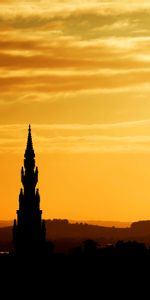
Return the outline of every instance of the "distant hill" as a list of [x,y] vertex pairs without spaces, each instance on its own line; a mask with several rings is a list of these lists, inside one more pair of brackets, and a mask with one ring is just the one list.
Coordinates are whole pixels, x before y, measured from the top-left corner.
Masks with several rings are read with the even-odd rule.
[[108,227],[112,227],[125,228],[130,227],[130,226],[132,222],[128,222],[114,221],[110,221],[94,220],[82,220],[78,221],[70,220],[68,221],[73,224],[78,222],[79,223],[85,223],[90,225],[94,225]]
[[145,221],[141,221],[133,222],[131,225],[131,229],[134,230],[135,230],[142,234],[144,233],[145,234],[149,234],[150,232],[150,220],[143,220]]
[[[112,227],[125,228],[130,227],[130,226],[132,222],[128,222],[114,221],[110,221],[94,220],[69,220],[69,223],[73,224],[77,223],[81,223],[85,224],[85,223],[90,225],[94,225],[108,227]],[[3,227],[12,226],[13,222],[12,220],[0,220],[0,228]]]
[[[109,227],[93,225],[82,223],[76,223],[72,224],[67,220],[55,219],[53,220],[46,220],[46,226],[47,240],[53,241],[56,247],[57,251],[67,251],[67,250],[77,246],[87,239],[91,239],[95,240],[102,246],[110,244],[115,244],[118,240],[143,242],[149,246],[150,246],[150,221],[141,221],[132,223],[130,227],[125,228]],[[12,247],[12,226],[8,227],[9,226],[0,228],[0,251],[6,250]]]

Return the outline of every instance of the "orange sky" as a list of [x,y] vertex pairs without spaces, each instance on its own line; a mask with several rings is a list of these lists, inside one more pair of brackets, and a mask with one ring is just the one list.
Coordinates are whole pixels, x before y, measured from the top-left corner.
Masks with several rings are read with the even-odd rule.
[[150,30],[149,26],[150,12],[150,1],[125,1],[51,0],[33,0],[29,1],[1,0],[0,5],[0,219],[11,219],[15,218],[18,201],[19,190],[21,186],[20,173],[26,143],[28,124],[32,123],[32,132],[37,164],[39,168],[39,185],[41,196],[41,206],[45,218],[57,218],[132,221],[143,219],[150,219],[150,69]]

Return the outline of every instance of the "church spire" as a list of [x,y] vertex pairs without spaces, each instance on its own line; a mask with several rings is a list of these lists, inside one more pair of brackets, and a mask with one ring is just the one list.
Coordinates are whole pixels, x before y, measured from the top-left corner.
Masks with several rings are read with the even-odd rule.
[[28,252],[34,249],[34,251],[41,249],[42,244],[45,239],[45,232],[43,231],[43,227],[42,214],[42,210],[40,210],[40,196],[39,191],[36,187],[38,180],[38,169],[35,165],[35,155],[33,147],[31,131],[31,127],[29,124],[28,133],[27,144],[24,156],[24,166],[21,170],[21,179],[23,187],[20,192],[19,199],[19,210],[17,210],[17,222],[15,219],[13,232],[15,249],[20,252],[24,251]]

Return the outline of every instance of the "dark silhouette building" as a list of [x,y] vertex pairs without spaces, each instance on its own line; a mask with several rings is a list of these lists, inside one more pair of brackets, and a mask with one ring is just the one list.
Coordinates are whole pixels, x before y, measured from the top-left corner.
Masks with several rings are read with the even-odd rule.
[[27,144],[24,156],[24,166],[21,170],[21,179],[23,187],[20,191],[19,200],[19,208],[17,211],[17,219],[14,220],[13,233],[13,239],[15,251],[18,253],[30,253],[34,252],[34,254],[41,252],[44,249],[46,232],[45,226],[45,222],[42,218],[42,210],[40,210],[40,196],[39,191],[36,187],[38,180],[38,169],[35,165],[35,155],[32,142],[31,127],[29,124]]

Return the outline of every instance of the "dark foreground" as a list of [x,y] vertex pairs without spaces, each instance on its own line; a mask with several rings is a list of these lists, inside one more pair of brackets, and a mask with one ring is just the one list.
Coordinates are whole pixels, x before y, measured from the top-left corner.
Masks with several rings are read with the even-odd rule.
[[0,255],[1,290],[1,294],[5,293],[3,299],[11,298],[16,299],[35,299],[41,297],[41,299],[98,299],[127,299],[150,299],[150,250],[143,245],[131,244],[126,245],[122,242],[115,247],[110,246],[104,249],[99,249],[95,248],[90,243],[84,248],[84,252],[79,249],[75,249],[73,253],[67,254],[60,253],[58,254],[50,253],[45,255],[31,256],[24,255],[20,256],[14,254]]

